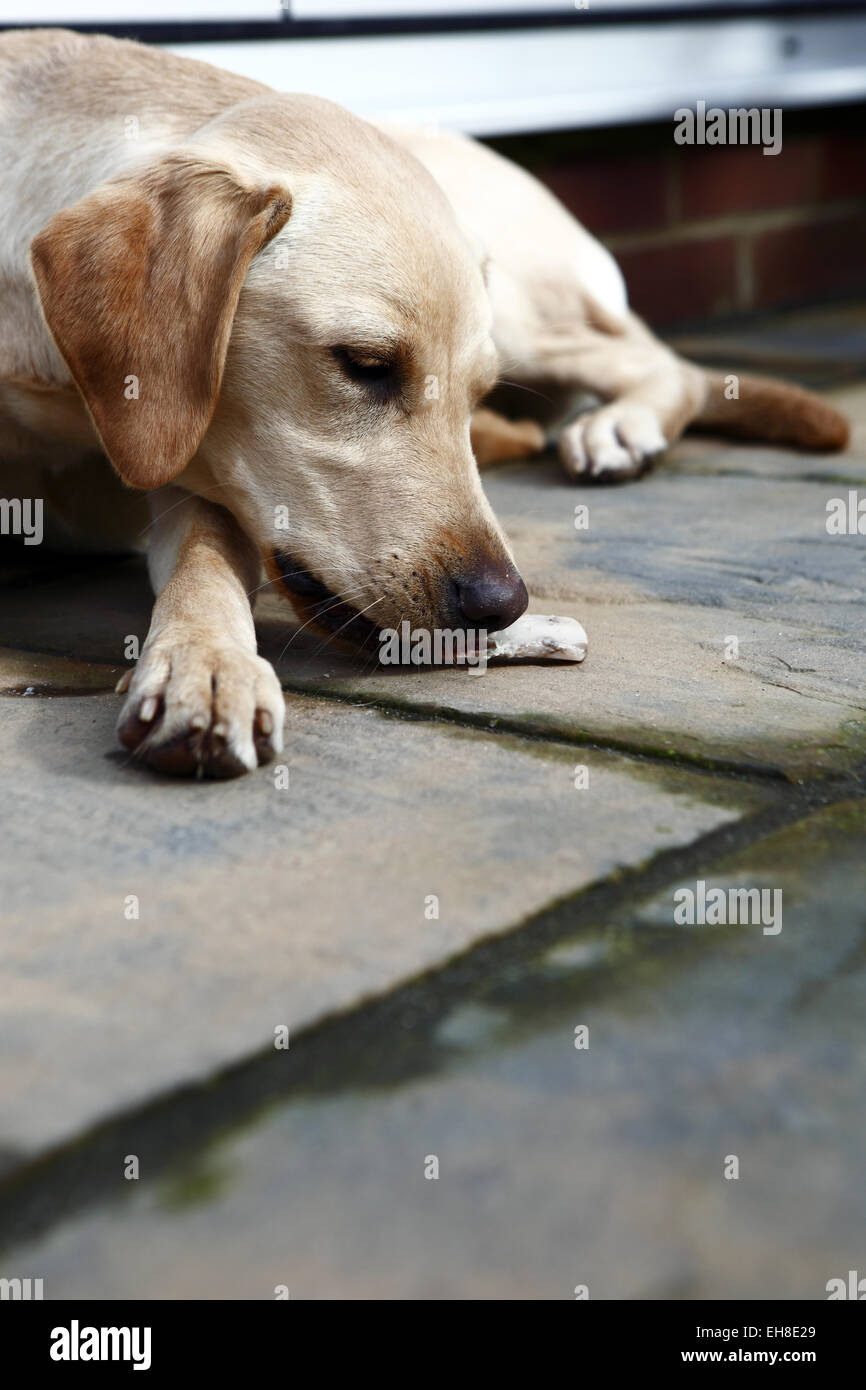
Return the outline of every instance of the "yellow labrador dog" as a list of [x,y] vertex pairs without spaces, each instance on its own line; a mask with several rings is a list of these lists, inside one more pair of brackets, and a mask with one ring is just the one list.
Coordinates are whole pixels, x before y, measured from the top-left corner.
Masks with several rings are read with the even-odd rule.
[[629,314],[616,268],[605,254],[529,176],[467,141],[385,133],[322,100],[277,94],[257,83],[136,44],[56,30],[0,35],[0,489],[5,497],[45,498],[53,509],[50,539],[117,548],[135,540],[150,520],[149,565],[156,596],[151,627],[133,675],[124,678],[119,738],[158,770],[228,776],[251,769],[281,748],[284,705],[274,671],[258,656],[250,602],[265,577],[325,627],[361,642],[407,618],[413,628],[503,628],[518,618],[528,601],[512,555],[481,489],[473,449],[481,463],[541,449],[545,436],[537,422],[511,421],[487,405],[504,359],[512,382],[539,388],[560,415],[587,389],[608,402],[562,431],[559,448],[571,473],[603,477],[634,473],[693,421],[825,449],[844,443],[845,423],[818,399],[777,384],[749,385],[732,404],[700,370],[676,359]]

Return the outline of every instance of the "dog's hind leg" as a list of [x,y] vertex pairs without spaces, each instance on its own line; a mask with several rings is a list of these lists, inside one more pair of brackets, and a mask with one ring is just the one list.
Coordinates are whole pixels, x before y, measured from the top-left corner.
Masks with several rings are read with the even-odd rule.
[[812,392],[772,379],[733,375],[725,378],[686,361],[658,340],[634,314],[613,318],[590,303],[588,319],[573,332],[555,333],[538,341],[531,366],[535,379],[574,393],[590,392],[603,403],[565,424],[559,432],[559,457],[571,478],[618,482],[639,475],[690,427],[748,440],[764,440],[802,449],[830,452],[846,447],[849,425],[835,408]]
[[479,469],[500,461],[525,459],[544,450],[546,439],[544,431],[536,421],[527,419],[513,421],[485,407],[478,407],[471,418],[470,437],[473,451]]
[[594,308],[589,322],[580,325],[573,335],[557,335],[538,343],[533,367],[541,380],[573,390],[575,396],[589,392],[602,403],[563,426],[559,435],[559,457],[572,478],[605,481],[627,480],[643,472],[663,450],[675,441],[703,409],[709,389],[703,370],[683,360],[657,340],[636,316],[629,314],[624,320],[614,319]]

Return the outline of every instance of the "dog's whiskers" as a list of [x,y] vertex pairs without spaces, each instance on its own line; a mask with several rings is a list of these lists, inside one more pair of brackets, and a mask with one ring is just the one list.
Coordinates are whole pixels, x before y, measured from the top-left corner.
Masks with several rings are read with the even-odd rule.
[[271,586],[275,587],[279,584],[279,580],[268,578],[265,582],[247,592],[246,597],[251,598],[259,592]]
[[544,393],[523,383],[504,378],[500,378],[497,385],[505,385],[511,388],[521,390],[530,393],[549,404],[553,403],[551,398]]
[[320,609],[295,630],[281,651],[276,661],[280,661],[298,636],[315,623],[328,612],[345,603],[350,604],[353,597],[362,596],[362,591],[353,591],[349,594],[335,596],[332,602],[325,607]]
[[343,630],[353,622],[357,617],[361,617],[373,607],[383,601],[381,597],[375,600],[357,613],[353,613],[351,617],[334,633],[328,635],[323,643],[312,653],[312,657],[316,656],[335,640]]

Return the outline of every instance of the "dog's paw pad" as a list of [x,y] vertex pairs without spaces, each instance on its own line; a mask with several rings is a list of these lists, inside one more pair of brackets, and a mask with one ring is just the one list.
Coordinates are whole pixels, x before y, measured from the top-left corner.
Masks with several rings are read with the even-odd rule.
[[179,639],[174,643],[162,637],[150,647],[146,645],[127,685],[127,695],[117,725],[119,741],[155,770],[174,775],[198,775],[223,778],[237,776],[271,760],[281,750],[285,706],[282,691],[273,669],[265,660],[237,646],[198,646]]

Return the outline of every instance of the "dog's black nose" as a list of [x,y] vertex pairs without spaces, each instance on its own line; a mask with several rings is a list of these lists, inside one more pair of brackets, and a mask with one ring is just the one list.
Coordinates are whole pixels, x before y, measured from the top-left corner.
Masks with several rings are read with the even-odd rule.
[[529,600],[524,582],[513,566],[500,568],[490,564],[456,581],[457,603],[461,621],[468,627],[494,631],[510,626],[524,611]]

